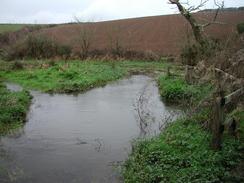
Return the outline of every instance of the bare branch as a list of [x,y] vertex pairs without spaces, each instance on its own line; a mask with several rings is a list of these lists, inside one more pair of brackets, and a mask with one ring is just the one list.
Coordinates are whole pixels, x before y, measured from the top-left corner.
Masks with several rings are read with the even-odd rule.
[[215,4],[218,8],[216,11],[212,21],[202,25],[201,24],[202,28],[204,28],[212,24],[223,24],[225,23],[219,22],[216,21],[220,10],[223,9],[224,5],[224,1],[223,1],[220,3],[215,0],[214,1]]
[[92,39],[94,35],[94,31],[95,31],[93,26],[92,25],[92,21],[81,21],[79,18],[75,17],[74,17],[77,23],[80,24],[81,24],[79,31],[80,31],[80,36],[78,40],[81,50],[81,51],[80,55],[82,59],[83,59],[87,58],[89,53],[92,41]]
[[[198,6],[191,6],[187,8],[184,7],[180,1],[181,0],[169,0],[170,5],[171,4],[175,4],[180,12],[182,16],[186,17],[185,18],[190,24],[192,28],[195,39],[199,44],[203,44],[204,42],[204,38],[202,34],[203,29],[208,26],[212,24],[224,24],[224,23],[216,21],[220,10],[224,7],[224,1],[221,2],[221,3],[216,0],[214,0],[214,3],[218,8],[215,13],[212,21],[208,21],[208,22],[204,24],[198,23],[196,19],[192,16],[192,12],[198,10],[199,10],[210,0],[201,0]],[[186,4],[189,5],[187,0]]]
[[201,0],[200,4],[197,6],[191,6],[188,8],[187,8],[189,12],[196,11],[197,10],[201,10],[199,9],[205,6],[205,4],[210,0],[203,0],[205,1]]

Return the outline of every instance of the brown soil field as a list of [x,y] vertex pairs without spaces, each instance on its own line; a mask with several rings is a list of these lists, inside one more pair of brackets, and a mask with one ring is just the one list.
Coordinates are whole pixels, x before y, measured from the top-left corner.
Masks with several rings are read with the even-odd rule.
[[[73,50],[80,50],[79,45],[82,35],[85,29],[86,34],[89,38],[91,46],[90,50],[108,50],[114,47],[116,41],[123,49],[143,52],[148,51],[152,51],[163,56],[172,55],[177,55],[185,44],[189,37],[192,37],[190,26],[184,18],[181,15],[177,14],[175,15],[168,15],[148,17],[110,21],[91,23],[69,24],[60,25],[50,28],[45,28],[40,30],[41,34],[47,35],[57,41],[58,43],[72,46]],[[206,28],[204,32],[207,35],[214,38],[226,40],[232,36],[230,35],[236,34],[236,24],[244,21],[244,11],[223,11],[219,13],[217,20],[220,24],[213,24]],[[205,19],[211,20],[215,13],[213,12],[202,12],[194,14],[199,21],[205,21]]]

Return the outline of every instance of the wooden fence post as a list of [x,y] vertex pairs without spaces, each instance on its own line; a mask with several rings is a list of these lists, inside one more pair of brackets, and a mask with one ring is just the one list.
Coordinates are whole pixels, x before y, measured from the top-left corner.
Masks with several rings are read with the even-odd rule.
[[214,93],[213,103],[213,107],[212,126],[212,136],[213,134],[212,141],[212,148],[215,150],[219,150],[221,149],[222,135],[222,134],[224,130],[224,109],[225,103],[224,92],[222,88],[221,81],[221,77],[219,73],[216,73],[217,85],[217,90],[215,94]]
[[215,94],[214,93],[213,104],[212,127],[212,140],[211,144],[213,149],[216,150],[220,150],[221,148],[222,135],[224,130],[224,122],[225,118],[224,111],[225,105],[230,103],[231,102],[237,102],[237,101],[240,97],[244,95],[244,87],[241,88],[233,92],[227,96],[224,96],[224,92],[222,88],[223,88],[221,84],[221,74],[223,74],[223,72],[218,69],[215,69],[215,74],[217,85],[217,90]]
[[189,65],[186,65],[185,70],[185,79],[188,84],[192,84],[194,81],[193,75],[194,69],[194,67]]
[[167,76],[170,77],[171,76],[170,69],[172,67],[168,66],[167,69]]
[[213,111],[212,128],[213,135],[212,140],[212,148],[215,150],[220,150],[221,148],[222,135],[223,131],[224,113],[224,106],[222,102],[222,97],[218,96],[219,97],[214,98],[213,105]]

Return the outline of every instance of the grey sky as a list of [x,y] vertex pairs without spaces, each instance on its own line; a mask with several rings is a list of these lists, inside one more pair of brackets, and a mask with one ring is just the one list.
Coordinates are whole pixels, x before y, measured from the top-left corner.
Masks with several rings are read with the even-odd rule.
[[[169,5],[167,0],[0,0],[0,23],[62,23],[74,21],[74,17],[78,17],[82,20],[87,21],[96,21],[117,19],[137,17],[157,15],[177,13],[177,9],[175,9],[173,5]],[[244,6],[244,0],[225,0],[225,7],[235,7]],[[213,0],[209,0],[205,8],[214,8]],[[201,0],[188,0],[192,3],[198,4]]]

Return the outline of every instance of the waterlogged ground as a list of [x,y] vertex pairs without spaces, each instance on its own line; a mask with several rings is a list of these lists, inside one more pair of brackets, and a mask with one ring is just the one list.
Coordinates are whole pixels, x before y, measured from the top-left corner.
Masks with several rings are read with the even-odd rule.
[[[119,166],[128,156],[131,150],[131,143],[133,139],[157,134],[164,124],[177,110],[166,106],[161,102],[156,84],[151,78],[144,76],[134,76],[129,79],[124,79],[101,88],[94,89],[85,93],[77,95],[44,94],[36,91],[32,91],[33,100],[28,117],[27,122],[24,128],[8,136],[0,138],[0,182],[3,183],[15,182],[20,183],[70,183],[123,182],[119,173]],[[8,87],[14,90],[19,90],[19,88],[13,85],[8,85]],[[140,122],[140,117],[149,122],[147,124]]]

